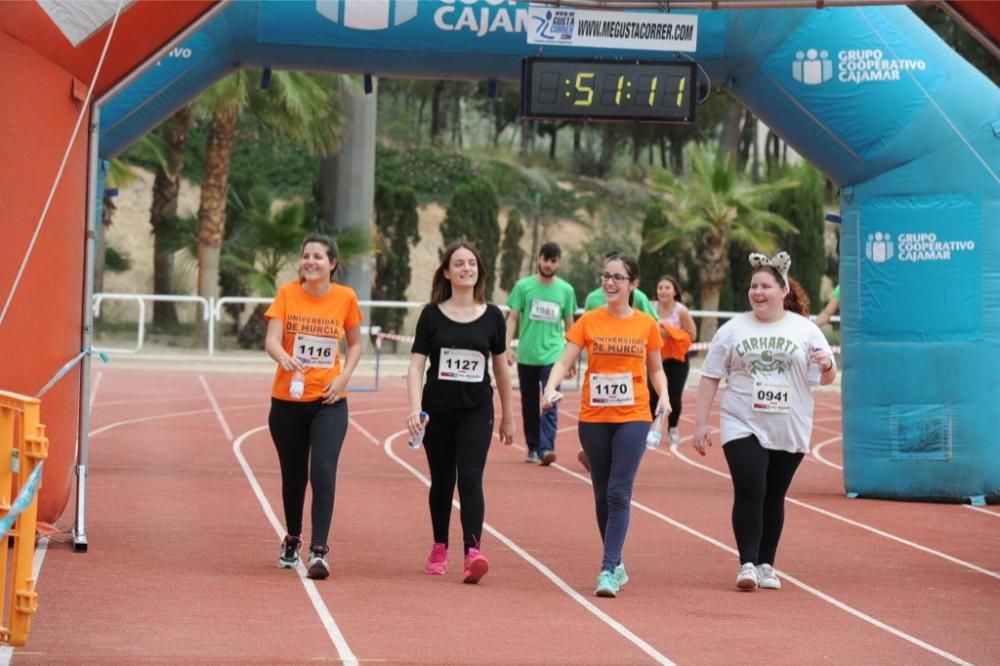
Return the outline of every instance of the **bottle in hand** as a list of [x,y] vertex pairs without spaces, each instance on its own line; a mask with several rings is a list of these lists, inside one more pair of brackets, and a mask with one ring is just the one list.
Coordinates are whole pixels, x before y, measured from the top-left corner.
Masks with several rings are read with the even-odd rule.
[[301,399],[304,393],[304,387],[305,377],[303,371],[295,370],[292,374],[289,391],[289,396],[296,400]]
[[419,415],[421,424],[421,428],[418,434],[410,436],[409,443],[410,448],[415,449],[419,448],[422,443],[426,429],[425,426],[428,416],[427,412],[421,411]]
[[649,449],[654,449],[659,448],[662,435],[663,420],[664,414],[664,410],[660,409],[657,413],[655,418],[651,424],[650,429],[646,438],[646,447]]

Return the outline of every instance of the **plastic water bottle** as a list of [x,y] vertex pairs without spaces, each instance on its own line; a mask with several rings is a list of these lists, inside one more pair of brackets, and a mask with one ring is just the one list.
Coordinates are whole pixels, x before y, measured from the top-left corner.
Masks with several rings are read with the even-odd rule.
[[305,377],[303,371],[295,370],[292,375],[289,391],[290,397],[296,400],[301,399],[304,393],[304,387]]
[[658,411],[654,420],[651,424],[650,429],[646,437],[646,449],[654,449],[659,448],[662,436],[661,430],[662,431],[664,411],[662,409]]
[[554,409],[563,398],[563,395],[559,393],[555,393],[557,394],[552,398],[550,402],[550,407],[547,409]]
[[820,384],[822,373],[818,363],[813,360],[811,354],[819,349],[815,346],[810,346],[810,354],[808,359],[807,378],[807,382],[810,384]]
[[416,435],[412,435],[409,440],[409,446],[413,449],[417,449],[421,446],[424,436],[426,430],[425,425],[428,417],[428,413],[424,411],[419,412],[419,417],[421,424],[421,429]]

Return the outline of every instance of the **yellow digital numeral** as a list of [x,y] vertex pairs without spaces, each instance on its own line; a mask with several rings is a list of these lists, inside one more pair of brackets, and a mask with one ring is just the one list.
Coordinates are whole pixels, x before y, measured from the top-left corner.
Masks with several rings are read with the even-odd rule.
[[651,88],[648,97],[648,106],[653,107],[654,105],[655,92],[656,90],[658,80],[658,76],[653,76],[652,81]]
[[595,74],[590,72],[581,72],[577,74],[576,79],[575,88],[577,92],[583,92],[587,95],[585,99],[578,99],[574,100],[574,106],[591,106],[594,92],[592,87],[583,84],[585,79],[589,79],[593,80],[595,78]]
[[624,80],[624,74],[618,77],[617,89],[615,97],[615,104],[620,105],[622,91]]
[[680,82],[676,98],[676,107],[681,107],[682,106],[687,78],[683,77]]

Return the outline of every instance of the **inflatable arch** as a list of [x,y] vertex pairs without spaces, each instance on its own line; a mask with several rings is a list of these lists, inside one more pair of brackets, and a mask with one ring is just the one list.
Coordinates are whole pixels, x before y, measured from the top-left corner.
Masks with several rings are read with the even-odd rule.
[[193,33],[174,41],[142,74],[127,80],[100,101],[99,156],[112,157],[220,77],[240,67],[321,70],[392,77],[518,80],[522,58],[529,55],[643,58],[693,58],[713,84],[723,86],[842,188],[841,283],[843,326],[844,479],[847,493],[873,497],[930,498],[957,501],[1000,498],[1000,253],[1000,89],[951,50],[907,8],[901,6],[686,12],[697,16],[697,52],[682,54],[529,45],[525,32],[532,30],[527,3],[510,0],[257,0],[219,6],[204,16]]

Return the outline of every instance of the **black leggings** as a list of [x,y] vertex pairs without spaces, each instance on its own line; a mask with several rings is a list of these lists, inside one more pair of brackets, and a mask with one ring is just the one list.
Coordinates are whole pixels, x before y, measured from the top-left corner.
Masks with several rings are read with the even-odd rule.
[[448,544],[450,518],[454,491],[457,483],[459,497],[464,549],[466,554],[471,547],[480,548],[485,510],[485,504],[482,481],[493,428],[493,405],[492,401],[470,409],[427,409],[429,416],[424,442],[431,478],[429,500],[434,542]]
[[278,454],[282,480],[282,498],[288,535],[298,536],[302,534],[303,508],[307,484],[311,485],[312,493],[311,519],[312,523],[311,545],[326,545],[332,519],[335,491],[337,464],[347,430],[349,413],[346,398],[328,406],[321,401],[293,402],[272,398],[268,424]]
[[[681,361],[670,359],[662,360],[662,367],[667,380],[668,392],[668,398],[671,409],[668,419],[668,428],[677,427],[681,414],[683,393],[690,369],[690,361],[686,355],[685,360]],[[655,412],[659,397],[649,382],[651,416],[655,419]]]
[[732,521],[741,563],[773,564],[783,525],[785,496],[796,470],[805,454],[764,449],[754,435],[724,443],[723,450],[731,473],[734,489],[734,502],[732,512]]

